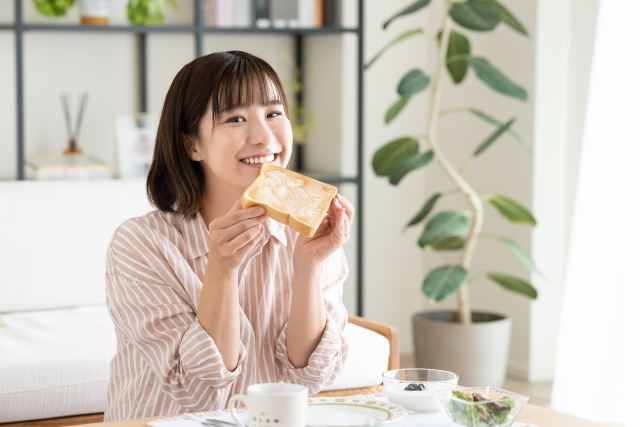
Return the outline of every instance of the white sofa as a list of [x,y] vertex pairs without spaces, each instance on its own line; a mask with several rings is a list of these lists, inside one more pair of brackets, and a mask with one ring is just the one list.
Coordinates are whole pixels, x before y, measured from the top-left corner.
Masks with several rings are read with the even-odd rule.
[[[115,333],[105,305],[104,277],[106,248],[112,234],[121,222],[150,210],[143,181],[110,181],[0,182],[0,312],[5,323],[0,328],[0,423],[99,413],[103,412],[109,374],[109,363],[116,350]],[[397,354],[397,344],[377,333],[350,322],[345,330],[350,343],[350,356],[343,372],[331,389],[335,390],[368,387],[380,384],[380,373],[392,366],[390,354]]]

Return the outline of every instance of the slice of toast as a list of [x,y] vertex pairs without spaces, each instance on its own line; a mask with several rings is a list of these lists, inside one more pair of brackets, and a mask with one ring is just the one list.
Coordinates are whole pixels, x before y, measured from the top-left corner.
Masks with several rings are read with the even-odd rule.
[[315,233],[337,192],[337,188],[333,186],[281,167],[268,163],[262,165],[256,179],[245,191],[240,202],[245,209],[254,206],[263,206],[266,210],[266,215],[275,220],[289,226],[306,237],[311,237]]

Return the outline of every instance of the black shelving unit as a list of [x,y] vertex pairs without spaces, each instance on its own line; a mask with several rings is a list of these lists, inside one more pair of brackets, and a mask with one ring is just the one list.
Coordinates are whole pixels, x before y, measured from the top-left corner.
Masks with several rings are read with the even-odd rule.
[[[139,110],[143,112],[147,111],[148,95],[147,90],[147,39],[149,34],[181,33],[194,35],[195,51],[198,57],[203,54],[203,39],[206,34],[241,34],[290,35],[295,39],[295,61],[298,69],[304,71],[303,50],[303,36],[313,35],[351,33],[357,35],[357,117],[356,176],[339,176],[330,173],[300,169],[302,173],[332,184],[355,184],[357,189],[356,204],[356,255],[357,259],[356,274],[356,305],[357,315],[363,316],[363,208],[363,114],[364,98],[363,94],[364,48],[363,35],[364,13],[364,0],[358,0],[358,26],[354,28],[326,27],[322,28],[277,28],[261,29],[252,27],[242,28],[220,28],[205,26],[202,0],[195,0],[195,10],[194,25],[166,26],[156,26],[152,27],[119,25],[97,26],[33,24],[24,23],[22,4],[23,0],[14,0],[15,20],[13,25],[0,24],[0,30],[15,32],[16,78],[17,158],[17,180],[25,180],[24,101],[23,57],[24,50],[23,39],[25,32],[67,32],[90,33],[128,33],[137,36],[138,52],[138,66]],[[298,100],[302,106],[304,91],[299,91]],[[298,151],[297,156],[303,167],[303,153]]]

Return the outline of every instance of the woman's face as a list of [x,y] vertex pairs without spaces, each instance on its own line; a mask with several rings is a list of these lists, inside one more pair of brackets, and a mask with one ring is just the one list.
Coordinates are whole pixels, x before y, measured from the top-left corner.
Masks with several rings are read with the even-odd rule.
[[284,106],[275,98],[267,105],[256,104],[240,106],[230,111],[221,113],[214,127],[211,106],[201,120],[199,127],[200,137],[193,149],[198,153],[190,153],[192,160],[200,161],[205,171],[207,187],[219,192],[223,191],[230,195],[241,194],[254,180],[262,163],[273,163],[285,168],[291,156],[292,144],[292,131],[290,122],[285,113]]

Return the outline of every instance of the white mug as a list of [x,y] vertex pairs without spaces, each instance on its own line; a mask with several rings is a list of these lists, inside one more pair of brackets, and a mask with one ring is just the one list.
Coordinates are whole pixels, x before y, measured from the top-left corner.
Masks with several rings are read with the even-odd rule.
[[248,410],[248,427],[304,427],[306,423],[306,417],[308,389],[300,385],[280,383],[253,384],[247,388],[247,394],[236,394],[229,401],[230,412],[238,427],[246,427],[239,418],[234,406],[236,402],[240,401],[244,403]]

